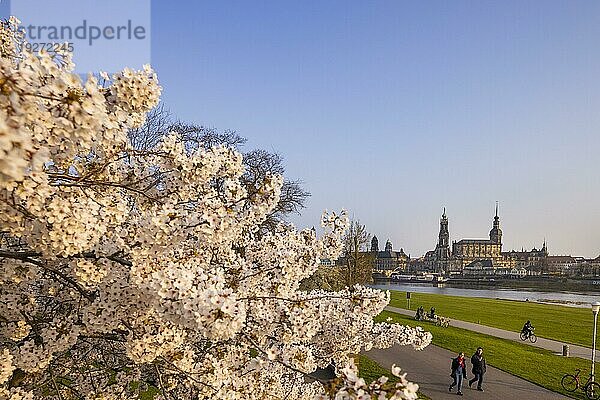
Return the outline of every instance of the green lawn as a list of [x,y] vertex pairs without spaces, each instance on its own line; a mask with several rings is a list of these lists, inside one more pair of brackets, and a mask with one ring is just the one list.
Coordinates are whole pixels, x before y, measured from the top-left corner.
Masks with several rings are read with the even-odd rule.
[[[386,369],[381,366],[376,362],[363,355],[359,355],[358,358],[359,376],[363,378],[367,383],[377,380],[381,376],[387,376],[393,383],[399,379],[392,375],[390,371]],[[432,400],[426,396],[419,392],[419,399],[428,400]]]
[[[436,313],[454,319],[477,323],[516,332],[520,331],[526,320],[530,319],[535,329],[536,335],[547,338],[592,348],[593,315],[590,308],[578,308],[555,305],[550,305],[528,302],[442,295],[411,292],[411,310],[415,310],[422,305],[427,313],[432,306],[436,308]],[[407,308],[406,292],[390,291],[391,295],[390,306],[402,308]]]
[[[433,344],[455,352],[463,351],[470,357],[479,345],[483,347],[488,365],[490,365],[556,392],[562,393],[569,396],[584,399],[583,392],[580,391],[574,395],[563,390],[560,384],[560,380],[565,373],[571,373],[576,369],[582,369],[582,375],[589,374],[590,362],[579,358],[566,358],[552,354],[552,352],[509,340],[495,338],[491,336],[453,327],[444,328],[426,323],[419,323],[410,317],[395,313],[384,311],[375,320],[382,321],[390,317],[396,322],[406,325],[415,326],[419,325],[433,334]],[[410,374],[410,366],[403,366],[407,370]]]

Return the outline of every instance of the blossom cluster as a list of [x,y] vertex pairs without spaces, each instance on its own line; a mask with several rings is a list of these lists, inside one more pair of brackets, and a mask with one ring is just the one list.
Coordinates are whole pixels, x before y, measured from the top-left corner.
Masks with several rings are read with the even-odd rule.
[[[381,399],[400,400],[414,400],[418,399],[418,385],[407,380],[406,373],[402,373],[400,367],[393,365],[391,369],[392,375],[398,378],[392,381],[386,376],[382,376],[377,380],[369,384],[366,383],[364,379],[359,377],[357,368],[352,360],[341,370],[342,385],[335,388],[335,400],[377,400]],[[317,395],[315,400],[328,400],[331,398],[326,394]]]
[[[243,179],[243,158],[236,150],[223,146],[190,148],[175,131],[148,150],[135,149],[127,140],[127,131],[143,123],[146,113],[158,103],[161,89],[150,66],[137,71],[127,69],[114,75],[88,76],[85,81],[75,74],[69,54],[30,54],[17,45],[15,18],[0,27],[0,398],[132,399],[151,394],[157,398],[262,399],[266,397],[308,399],[324,394],[322,384],[304,378],[317,369],[334,363],[345,383],[357,385],[350,355],[375,347],[412,344],[418,350],[430,343],[431,335],[419,329],[372,322],[389,302],[389,293],[357,286],[337,292],[299,290],[300,281],[316,272],[320,259],[337,255],[348,220],[346,212],[322,214],[323,235],[281,223],[268,233],[258,228],[278,203],[283,177],[269,173],[262,180],[250,183]],[[414,386],[404,381],[402,388],[410,393]]]

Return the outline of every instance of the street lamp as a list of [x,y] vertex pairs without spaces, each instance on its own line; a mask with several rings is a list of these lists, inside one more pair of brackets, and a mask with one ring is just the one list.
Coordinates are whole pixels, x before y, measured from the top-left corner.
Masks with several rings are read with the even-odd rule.
[[594,382],[595,377],[594,372],[595,364],[596,344],[597,324],[598,314],[600,310],[600,302],[595,302],[591,304],[592,310],[592,311],[594,315],[594,319],[593,340],[592,358],[591,375],[591,381]]

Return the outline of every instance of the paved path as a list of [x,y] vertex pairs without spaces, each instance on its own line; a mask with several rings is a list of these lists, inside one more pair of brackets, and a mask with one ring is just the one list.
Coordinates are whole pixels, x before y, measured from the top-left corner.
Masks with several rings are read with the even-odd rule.
[[[489,335],[496,337],[510,340],[549,350],[557,354],[562,354],[562,347],[564,343],[557,341],[538,337],[536,344],[529,341],[521,341],[518,332],[514,332],[473,323],[451,319],[450,326],[461,328]],[[592,350],[588,348],[571,344],[568,344],[570,349],[570,356],[591,360]],[[387,306],[386,310],[397,313],[414,317],[415,311],[395,307]],[[596,349],[596,360],[600,359],[600,351]]]
[[[376,361],[383,367],[389,370],[394,363],[400,366],[407,373],[407,379],[419,384],[421,392],[434,400],[455,399],[460,398],[455,394],[456,388],[453,393],[448,393],[448,387],[452,380],[449,375],[451,358],[456,356],[454,353],[433,345],[430,345],[422,351],[416,351],[410,346],[396,346],[389,349],[374,349],[364,354]],[[488,365],[484,380],[484,393],[469,388],[467,381],[463,386],[464,399],[501,400],[520,399],[533,400],[563,400],[569,398],[562,395],[555,393],[529,382],[492,367]],[[468,378],[472,378],[469,365]]]

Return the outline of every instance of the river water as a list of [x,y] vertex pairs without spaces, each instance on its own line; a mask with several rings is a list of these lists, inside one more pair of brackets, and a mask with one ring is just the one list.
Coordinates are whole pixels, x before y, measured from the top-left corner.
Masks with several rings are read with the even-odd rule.
[[395,283],[379,283],[368,286],[384,290],[408,291],[413,292],[439,294],[455,296],[474,297],[527,301],[531,301],[543,303],[555,303],[569,306],[580,307],[590,307],[590,303],[595,302],[600,302],[600,293],[596,292],[550,292],[522,289],[506,289],[502,288],[484,289],[475,289],[469,288],[451,287],[447,284],[443,284],[438,286],[425,284]]

